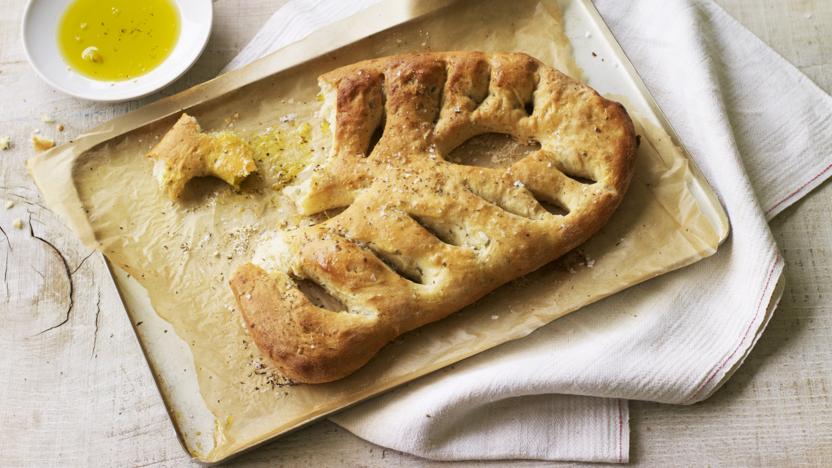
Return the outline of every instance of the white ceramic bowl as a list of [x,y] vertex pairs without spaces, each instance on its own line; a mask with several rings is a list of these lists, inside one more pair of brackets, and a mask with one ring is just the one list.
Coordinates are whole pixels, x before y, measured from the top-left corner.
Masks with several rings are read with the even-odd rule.
[[22,25],[22,40],[28,60],[43,80],[56,89],[79,98],[96,101],[118,102],[138,98],[154,92],[166,86],[184,74],[196,61],[206,46],[211,31],[213,16],[212,0],[173,0],[179,11],[181,26],[178,40],[173,50],[163,63],[144,75],[124,81],[99,81],[88,78],[71,69],[63,58],[58,45],[57,34],[61,18],[72,0],[30,0],[25,10]]

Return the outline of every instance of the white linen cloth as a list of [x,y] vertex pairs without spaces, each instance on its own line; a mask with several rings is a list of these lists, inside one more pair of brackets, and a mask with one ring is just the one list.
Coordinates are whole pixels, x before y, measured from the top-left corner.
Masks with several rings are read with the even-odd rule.
[[[732,235],[713,257],[628,290],[558,320],[525,338],[502,346],[425,377],[332,418],[337,424],[376,444],[433,459],[534,459],[627,462],[629,450],[627,398],[686,405],[709,397],[746,357],[765,327],[778,298],[777,289],[784,263],[766,222],[832,175],[832,99],[715,4],[704,0],[599,0],[595,4],[726,208],[732,225]],[[293,0],[277,11],[245,49],[228,66],[233,69],[303,37],[315,29],[359,11],[377,0],[341,2],[334,0]]]

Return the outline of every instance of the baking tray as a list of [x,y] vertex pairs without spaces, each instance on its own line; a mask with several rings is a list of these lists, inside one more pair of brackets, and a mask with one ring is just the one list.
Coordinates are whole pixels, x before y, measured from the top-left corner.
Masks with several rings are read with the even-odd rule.
[[[304,40],[280,50],[241,69],[113,120],[81,136],[71,143],[29,160],[29,166],[49,206],[62,216],[87,245],[100,247],[91,224],[76,222],[85,217],[71,181],[54,177],[54,173],[71,173],[76,156],[115,139],[123,134],[173,116],[184,110],[210,104],[213,97],[237,92],[246,85],[290,73],[309,61],[329,59],[351,44],[383,31],[389,35],[435,19],[451,9],[464,8],[474,0],[397,1],[391,0],[316,32]],[[384,391],[505,341],[522,337],[556,317],[546,314],[528,327],[488,340],[479,348],[437,360],[433,365],[386,379],[379,384],[328,404],[317,404],[301,417],[285,421],[244,440],[224,440],[222,426],[231,423],[230,419],[216,417],[206,402],[197,379],[197,369],[190,346],[171,330],[171,325],[157,315],[145,288],[129,273],[108,260],[111,272],[180,440],[187,451],[201,462],[218,462]],[[623,102],[635,118],[641,138],[642,149],[663,160],[669,172],[684,171],[684,190],[690,193],[697,212],[709,225],[708,240],[696,248],[696,253],[659,263],[638,281],[684,266],[714,253],[729,231],[727,218],[714,193],[678,144],[675,134],[593,5],[587,0],[563,0],[555,2],[562,9],[563,29],[574,51],[573,74],[578,74],[603,94]],[[562,306],[561,315],[613,293],[622,287],[611,287],[583,300]]]

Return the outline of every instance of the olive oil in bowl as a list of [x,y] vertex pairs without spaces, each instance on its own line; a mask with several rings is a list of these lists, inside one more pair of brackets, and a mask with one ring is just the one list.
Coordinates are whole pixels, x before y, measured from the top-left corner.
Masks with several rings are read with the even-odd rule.
[[180,28],[179,13],[172,0],[76,0],[69,5],[60,22],[58,33],[59,47],[64,59],[72,69],[85,76],[99,81],[120,81],[127,80],[146,74],[161,64],[172,52],[179,38]]

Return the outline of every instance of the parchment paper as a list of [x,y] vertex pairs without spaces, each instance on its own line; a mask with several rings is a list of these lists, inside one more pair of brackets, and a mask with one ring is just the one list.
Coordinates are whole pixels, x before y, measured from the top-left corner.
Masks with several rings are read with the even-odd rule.
[[[711,255],[725,235],[702,211],[702,199],[689,190],[694,177],[687,159],[662,129],[639,122],[641,140],[635,177],[625,200],[609,224],[583,246],[560,261],[501,288],[465,310],[399,338],[354,376],[326,385],[292,385],[271,369],[247,336],[226,280],[238,265],[249,260],[258,242],[276,228],[299,222],[282,192],[286,176],[274,167],[286,161],[313,161],[326,156],[327,133],[315,116],[318,105],[316,77],[324,71],[365,58],[419,50],[523,51],[580,78],[563,26],[557,0],[464,0],[432,3],[449,5],[401,26],[376,34],[339,50],[241,87],[253,75],[264,75],[264,63],[255,64],[185,93],[184,103],[200,92],[199,104],[187,109],[208,130],[236,130],[270,148],[268,157],[260,153],[257,175],[246,181],[239,193],[213,178],[192,181],[185,202],[173,202],[164,197],[152,176],[152,162],[143,156],[178,117],[169,101],[119,120],[83,139],[30,160],[30,168],[49,205],[64,217],[86,243],[102,250],[111,262],[129,273],[145,287],[155,310],[191,348],[201,395],[216,419],[213,448],[188,443],[189,451],[203,461],[217,461],[328,413],[512,339],[522,337],[554,319],[629,286]],[[375,15],[395,8],[391,2],[376,9]],[[320,37],[306,47],[327,46]]]

